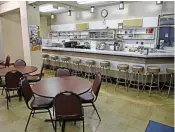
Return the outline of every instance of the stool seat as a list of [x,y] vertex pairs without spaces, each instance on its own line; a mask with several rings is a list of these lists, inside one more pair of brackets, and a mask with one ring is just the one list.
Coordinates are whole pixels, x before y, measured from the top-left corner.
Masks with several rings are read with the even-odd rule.
[[100,64],[101,67],[110,67],[110,62],[108,61],[101,61]]
[[135,65],[131,67],[132,72],[143,73],[144,69],[144,67],[142,66]]
[[122,70],[128,70],[129,69],[129,65],[127,64],[119,64],[118,66],[117,64],[117,69]]
[[51,56],[51,60],[58,60],[59,57],[57,56]]
[[95,65],[95,61],[93,60],[88,60],[87,59],[86,64],[92,66],[90,65]]
[[51,57],[47,54],[43,54],[42,57],[44,58],[48,58]]
[[152,73],[159,73],[160,71],[160,67],[156,66],[148,66],[147,68],[147,72]]
[[174,73],[174,68],[166,68],[167,73]]
[[62,57],[61,60],[67,62],[65,61],[70,61],[70,57]]
[[81,62],[81,60],[79,59],[74,59],[73,62],[75,64],[80,64]]

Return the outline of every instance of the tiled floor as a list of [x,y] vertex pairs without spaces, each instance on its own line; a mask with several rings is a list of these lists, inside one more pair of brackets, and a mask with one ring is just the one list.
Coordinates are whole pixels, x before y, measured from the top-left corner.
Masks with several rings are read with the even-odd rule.
[[[141,92],[139,97],[136,96],[137,94],[136,90],[131,88],[127,93],[123,86],[117,87],[112,84],[104,85],[103,83],[100,93],[99,97],[96,103],[97,108],[101,116],[102,120],[100,123],[96,114],[92,108],[85,108],[85,131],[88,132],[144,132],[147,126],[148,121],[151,120],[159,122],[167,125],[174,126],[174,101],[173,97],[167,98],[165,92],[161,97],[158,93],[154,92],[150,98],[147,92]],[[29,112],[24,102],[25,101],[19,102],[17,98],[12,100],[10,104],[10,110],[6,110],[6,103],[5,96],[0,95],[0,132],[23,132],[25,127]],[[28,132],[52,132],[53,130],[51,123],[45,122],[44,121],[46,114],[40,114],[32,118],[28,128]],[[66,132],[82,132],[82,124],[80,121],[76,126],[72,123],[66,123]],[[61,130],[58,128],[58,132]]]

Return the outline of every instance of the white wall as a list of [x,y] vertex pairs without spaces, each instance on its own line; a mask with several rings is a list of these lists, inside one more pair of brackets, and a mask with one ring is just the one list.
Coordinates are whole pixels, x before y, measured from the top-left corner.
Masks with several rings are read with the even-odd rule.
[[[40,27],[41,30],[40,23],[40,13],[38,9],[31,7],[33,6],[28,5],[27,8],[28,21],[28,25],[36,25]],[[31,64],[32,66],[36,66],[38,67],[38,71],[35,73],[39,73],[40,71],[40,69],[42,65],[43,60],[42,59],[42,50],[37,50],[39,51],[31,51]]]
[[156,5],[156,1],[152,2],[151,1],[149,2],[143,1],[145,2],[132,2],[134,3],[125,4],[125,6],[124,10],[119,10],[117,5],[105,7],[96,8],[95,11],[95,13],[90,13],[90,11],[82,11],[72,12],[72,16],[68,16],[67,13],[58,14],[56,17],[55,21],[52,21],[52,25],[63,24],[72,23],[76,23],[90,21],[102,21],[103,19],[101,16],[101,10],[103,9],[107,9],[108,11],[108,15],[106,19],[109,20],[115,20],[133,18],[150,17],[154,17],[159,15],[162,13],[174,13],[174,2],[164,2],[163,6],[161,5]]
[[12,11],[14,12],[10,12],[3,15],[1,19],[2,29],[2,39],[3,43],[4,53],[5,56],[10,55],[11,59],[11,62],[13,62],[17,59],[23,59],[24,57],[23,53],[22,40],[21,29],[20,16],[19,11]]
[[41,16],[40,19],[40,25],[41,29],[40,27],[41,38],[46,38],[44,39],[49,38],[48,35],[48,34],[50,31],[51,26],[48,26],[47,21],[47,17],[43,16]]

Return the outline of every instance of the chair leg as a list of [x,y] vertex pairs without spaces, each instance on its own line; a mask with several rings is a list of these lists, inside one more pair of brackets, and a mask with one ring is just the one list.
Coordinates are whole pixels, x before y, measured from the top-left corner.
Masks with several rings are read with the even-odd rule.
[[9,109],[9,105],[10,99],[8,98],[10,98],[8,94],[8,92],[5,88],[6,95],[7,107],[8,111]]
[[34,117],[35,111],[35,109],[32,115],[32,117]]
[[51,113],[49,109],[48,110],[52,123],[53,129],[55,128],[54,125],[54,124]]
[[100,121],[101,121],[100,115],[99,114],[93,102],[92,101],[92,105],[97,114]]
[[2,92],[1,90],[1,95],[3,95],[3,92],[5,88],[3,86]]
[[65,127],[66,123],[64,120],[63,122],[61,131],[64,132],[65,131]]
[[57,121],[55,117],[55,132],[57,132]]
[[84,118],[83,120],[83,132],[84,132]]
[[31,111],[29,116],[28,119],[25,129],[25,131],[26,131],[31,117],[32,113],[32,111]]

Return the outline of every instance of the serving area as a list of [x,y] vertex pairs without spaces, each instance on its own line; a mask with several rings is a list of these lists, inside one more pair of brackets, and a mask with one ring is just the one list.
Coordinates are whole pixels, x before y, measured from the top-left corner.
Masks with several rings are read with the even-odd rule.
[[132,66],[135,65],[140,65],[144,67],[146,71],[147,66],[159,66],[161,71],[160,75],[161,74],[165,74],[166,73],[166,69],[167,67],[172,68],[174,67],[174,54],[173,52],[167,53],[149,53],[148,55],[144,55],[139,53],[130,52],[122,51],[110,51],[98,50],[82,49],[68,48],[48,47],[42,47],[43,51],[43,54],[48,54],[51,56],[58,56],[61,60],[61,57],[67,56],[71,57],[72,62],[75,59],[81,59],[81,65],[80,70],[88,72],[88,70],[85,65],[85,62],[88,60],[92,60],[92,59],[96,61],[96,70],[99,71],[100,71],[100,62],[103,61],[110,61],[110,70],[108,74],[109,76],[117,78],[117,77],[121,75],[122,76],[116,69],[118,64],[128,64],[130,67],[129,71],[130,71]]

